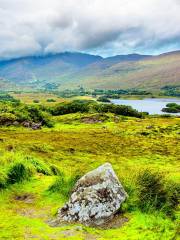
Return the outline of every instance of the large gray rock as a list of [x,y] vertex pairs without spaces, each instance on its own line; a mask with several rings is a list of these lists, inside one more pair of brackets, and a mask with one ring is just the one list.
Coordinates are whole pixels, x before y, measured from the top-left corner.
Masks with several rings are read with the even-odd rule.
[[58,221],[75,222],[79,222],[88,225],[99,225],[103,224],[109,220],[112,219],[116,212],[119,210],[120,206],[127,196],[127,194],[123,188],[116,175],[112,168],[111,164],[107,163],[90,172],[85,175],[79,180],[77,182],[70,198],[63,208],[59,209],[58,214]]

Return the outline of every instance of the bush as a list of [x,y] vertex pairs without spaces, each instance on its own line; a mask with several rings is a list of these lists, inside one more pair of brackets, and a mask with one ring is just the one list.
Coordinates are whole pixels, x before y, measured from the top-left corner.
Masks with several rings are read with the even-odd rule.
[[0,102],[9,102],[18,103],[21,102],[10,95],[5,93],[0,93]]
[[0,125],[9,125],[13,124],[13,122],[17,120],[16,116],[14,114],[10,113],[1,113],[0,116]]
[[54,99],[48,99],[45,101],[50,102],[56,102],[56,100]]
[[63,103],[59,104],[53,108],[52,107],[51,113],[56,116],[58,115],[62,115],[71,113],[82,112],[80,113],[88,112],[90,108],[89,107],[90,104],[94,102],[94,101],[77,100],[75,100],[69,103]]
[[144,211],[159,210],[163,208],[163,206],[165,206],[167,198],[167,194],[165,190],[164,186],[162,182],[162,176],[158,173],[154,173],[148,170],[145,170],[139,175],[137,181],[139,188],[138,196],[139,198],[138,204],[141,210]]
[[27,115],[30,116],[26,118],[30,118],[32,122],[39,123],[39,122],[48,127],[52,127],[53,125],[52,120],[51,122],[50,117],[48,113],[44,111],[41,110],[41,107],[38,106],[29,105],[25,106],[25,108],[26,112],[27,110]]
[[123,105],[107,104],[97,104],[99,105],[95,106],[97,111],[99,112],[103,112],[107,113],[108,112],[113,113],[117,115],[129,116],[134,117],[139,117],[137,118],[143,117],[143,113],[141,113],[129,106]]
[[165,106],[167,107],[162,109],[163,112],[172,113],[180,113],[180,105],[175,103],[169,103]]
[[7,174],[7,180],[8,184],[13,184],[24,181],[24,180],[28,180],[33,174],[33,169],[30,165],[25,162],[25,163],[20,162],[16,162],[12,164],[9,168]]
[[33,100],[34,103],[38,103],[41,102],[37,99]]
[[106,113],[108,112],[113,113],[119,115],[137,117],[142,117],[144,116],[143,113],[140,113],[136,110],[129,106],[122,105],[108,104],[99,104],[93,101],[79,100],[75,100],[75,101],[68,103],[63,103],[58,105],[54,107],[50,110],[52,114],[53,115],[57,116],[58,115],[62,115],[71,113],[82,112],[80,113],[88,112],[92,112]]
[[108,102],[106,103],[112,102],[105,96],[100,96],[97,100],[97,101],[102,102]]
[[40,123],[48,127],[52,127],[53,126],[53,122],[50,120],[50,116],[49,109],[43,106],[39,105],[30,105],[11,103],[0,103],[0,125],[12,125],[14,121],[16,121],[20,124],[24,122],[25,121],[32,123]]

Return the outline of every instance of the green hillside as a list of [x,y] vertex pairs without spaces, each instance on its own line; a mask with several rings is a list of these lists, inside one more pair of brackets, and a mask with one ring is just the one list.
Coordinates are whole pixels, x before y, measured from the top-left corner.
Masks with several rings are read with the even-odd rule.
[[178,53],[173,53],[150,58],[139,61],[131,61],[116,63],[109,66],[102,66],[102,63],[96,63],[89,66],[84,70],[84,69],[77,75],[73,77],[73,76],[70,77],[71,81],[65,83],[64,87],[75,87],[80,84],[88,88],[113,89],[118,89],[135,88],[147,90],[158,90],[163,87],[167,85],[172,85],[176,86],[180,84],[180,52],[176,52]]

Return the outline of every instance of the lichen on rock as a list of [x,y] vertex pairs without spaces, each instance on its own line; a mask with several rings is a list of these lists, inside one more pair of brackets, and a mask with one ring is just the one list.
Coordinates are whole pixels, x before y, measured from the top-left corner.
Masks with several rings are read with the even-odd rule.
[[74,188],[69,200],[58,212],[58,216],[57,221],[75,222],[79,222],[88,225],[101,225],[113,218],[115,214],[119,209],[121,205],[125,200],[127,196],[127,194],[124,189],[117,177],[110,163],[107,163],[88,173],[78,180]]

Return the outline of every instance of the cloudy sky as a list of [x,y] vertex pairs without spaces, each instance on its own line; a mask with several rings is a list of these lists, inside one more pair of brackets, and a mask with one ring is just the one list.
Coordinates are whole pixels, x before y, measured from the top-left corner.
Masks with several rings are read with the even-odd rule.
[[142,53],[150,53],[155,54],[180,49],[180,0],[0,0],[0,59],[7,58],[15,58],[23,56],[38,55],[68,51],[81,51],[106,56],[118,54],[123,54],[135,52]]

